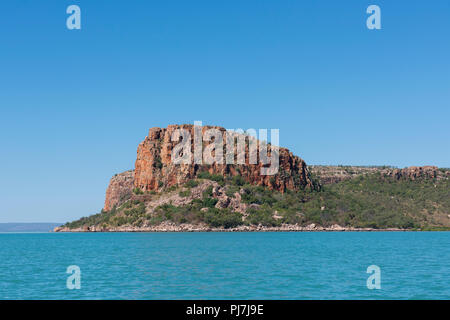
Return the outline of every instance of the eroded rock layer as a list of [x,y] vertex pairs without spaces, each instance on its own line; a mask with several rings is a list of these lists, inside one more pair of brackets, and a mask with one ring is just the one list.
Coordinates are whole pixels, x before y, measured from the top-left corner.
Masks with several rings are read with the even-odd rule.
[[[249,164],[249,147],[247,142],[245,149],[245,164],[224,164],[214,163],[210,165],[200,164],[174,164],[172,160],[172,151],[179,142],[171,139],[172,135],[176,129],[184,129],[190,132],[191,144],[191,149],[194,153],[194,125],[171,125],[166,128],[151,128],[149,134],[139,146],[137,152],[137,159],[135,165],[135,178],[134,185],[144,191],[159,190],[175,185],[184,183],[191,179],[196,178],[199,173],[205,171],[224,176],[233,176],[240,175],[249,183],[263,186],[283,192],[287,189],[295,190],[306,187],[314,187],[305,162],[284,148],[279,149],[279,169],[276,175],[262,175],[260,169],[264,166],[259,159],[258,153],[258,164]],[[226,129],[219,127],[201,126],[202,133],[209,129],[216,129],[223,133]],[[209,146],[208,142],[203,141],[203,150]],[[226,150],[226,139],[223,139],[223,149]],[[223,151],[224,157],[227,152]]]

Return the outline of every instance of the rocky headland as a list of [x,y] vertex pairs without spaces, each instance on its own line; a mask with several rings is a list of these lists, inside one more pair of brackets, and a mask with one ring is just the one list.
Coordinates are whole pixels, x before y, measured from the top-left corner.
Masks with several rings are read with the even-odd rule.
[[[248,137],[245,146],[245,164],[175,164],[172,160],[172,152],[178,143],[171,138],[175,130],[184,129],[191,133],[190,149],[194,150],[194,125],[172,125],[165,128],[152,128],[144,141],[139,144],[134,169],[113,176],[106,191],[104,207],[100,213],[64,225],[54,230],[58,232],[133,232],[218,231],[357,231],[450,229],[450,201],[449,184],[450,170],[432,166],[412,167],[401,169],[390,167],[324,166],[307,166],[303,160],[285,148],[279,148],[279,171],[273,175],[260,175],[263,164],[249,162],[251,152]],[[201,133],[212,128],[226,134],[225,128],[204,126]],[[210,142],[203,142],[202,151],[207,148]],[[224,139],[223,150],[228,149]]]

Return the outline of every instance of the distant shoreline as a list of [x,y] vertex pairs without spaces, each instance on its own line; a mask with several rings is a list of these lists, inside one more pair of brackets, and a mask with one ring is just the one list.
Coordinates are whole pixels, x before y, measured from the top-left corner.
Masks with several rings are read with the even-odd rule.
[[11,222],[4,223],[0,223],[0,233],[43,233],[52,232],[55,227],[61,226],[61,223],[57,222],[31,222],[27,223]]

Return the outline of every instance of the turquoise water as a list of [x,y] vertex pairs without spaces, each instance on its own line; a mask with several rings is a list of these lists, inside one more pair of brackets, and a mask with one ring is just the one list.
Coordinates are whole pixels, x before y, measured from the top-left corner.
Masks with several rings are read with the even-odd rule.
[[[298,233],[158,233],[0,234],[0,299],[384,299],[450,299],[450,232],[302,232]],[[66,270],[69,265],[78,265],[81,270],[81,290],[66,289]],[[370,264],[381,267],[381,290],[367,290],[366,281],[369,276],[365,271]]]

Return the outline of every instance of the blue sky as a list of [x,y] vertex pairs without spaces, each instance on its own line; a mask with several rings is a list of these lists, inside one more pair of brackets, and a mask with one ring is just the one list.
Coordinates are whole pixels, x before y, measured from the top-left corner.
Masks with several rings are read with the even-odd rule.
[[[392,165],[400,167],[431,164],[450,168],[450,37],[450,1],[212,1],[42,1],[2,0],[0,16],[0,159],[3,170],[0,185],[0,222],[67,221],[98,212],[103,205],[105,190],[111,175],[134,167],[137,145],[147,134],[150,127],[179,123],[192,123],[196,120],[229,128],[280,128],[280,145],[287,147],[311,164]],[[66,8],[73,3],[79,5],[82,12],[82,30],[66,29]],[[371,3],[381,7],[382,30],[366,29],[366,9]]]

